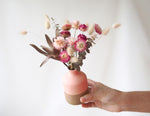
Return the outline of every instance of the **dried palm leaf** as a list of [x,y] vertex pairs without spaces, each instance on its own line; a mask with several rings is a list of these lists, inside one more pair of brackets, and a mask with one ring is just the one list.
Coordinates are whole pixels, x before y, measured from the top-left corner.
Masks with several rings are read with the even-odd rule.
[[35,45],[33,44],[29,44],[40,53],[46,56],[48,55],[48,54],[39,48]]
[[41,67],[46,63],[47,63],[50,58],[48,55],[45,60],[41,63],[40,67]]
[[42,49],[48,53],[50,55],[54,54],[53,53],[53,51],[49,48],[45,46],[41,45]]
[[58,55],[60,54],[60,51],[56,49],[54,49],[53,52],[53,54]]
[[48,44],[51,49],[53,49],[52,41],[51,40],[48,36],[49,35],[45,34],[45,37]]

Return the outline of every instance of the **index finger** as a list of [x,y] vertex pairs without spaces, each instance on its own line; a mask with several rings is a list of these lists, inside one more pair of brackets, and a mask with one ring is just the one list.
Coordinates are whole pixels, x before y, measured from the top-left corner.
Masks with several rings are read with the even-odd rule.
[[86,80],[88,81],[88,85],[90,86],[94,86],[96,84],[95,81],[94,81],[90,79]]

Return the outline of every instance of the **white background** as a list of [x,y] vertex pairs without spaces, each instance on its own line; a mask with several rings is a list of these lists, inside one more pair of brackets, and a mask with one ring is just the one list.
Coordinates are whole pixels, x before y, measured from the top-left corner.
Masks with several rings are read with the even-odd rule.
[[[41,69],[39,66],[41,62],[45,57],[37,53],[34,49],[29,46],[30,43],[34,43],[38,45],[46,44],[44,36],[45,33],[52,34],[44,29],[44,14],[48,14],[50,17],[54,17],[58,23],[64,23],[65,19],[74,20],[80,20],[81,23],[97,23],[103,27],[108,27],[115,22],[119,22],[123,25],[119,29],[111,31],[108,36],[98,41],[96,45],[91,50],[91,54],[88,54],[83,66],[82,70],[87,74],[88,78],[101,82],[113,88],[118,89],[123,91],[150,90],[150,15],[150,0],[0,0],[0,116],[84,116],[82,115],[91,116],[149,116],[149,113],[141,113],[129,112],[113,113],[94,108],[89,109],[85,109],[80,106],[73,106],[66,103],[64,96],[62,82],[62,78],[67,70],[62,63],[51,60],[44,66]],[[31,32],[31,34],[24,36],[18,35],[21,30],[26,30]]]

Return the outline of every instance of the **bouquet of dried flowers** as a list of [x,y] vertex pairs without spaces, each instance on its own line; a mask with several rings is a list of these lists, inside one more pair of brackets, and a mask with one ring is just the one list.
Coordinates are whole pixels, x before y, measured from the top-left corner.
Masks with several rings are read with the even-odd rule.
[[[40,53],[46,56],[46,59],[42,62],[40,66],[41,66],[46,63],[49,59],[53,59],[61,62],[70,70],[75,70],[80,71],[80,68],[83,64],[83,59],[87,58],[86,57],[86,54],[91,52],[90,51],[89,48],[93,46],[96,42],[94,41],[99,39],[103,36],[101,35],[106,35],[109,33],[110,29],[119,27],[121,25],[119,24],[115,24],[111,26],[113,27],[103,29],[97,24],[90,25],[90,26],[87,24],[79,24],[81,23],[77,20],[73,22],[69,22],[68,19],[65,24],[61,26],[58,23],[57,25],[55,21],[53,18],[49,18],[46,14],[45,17],[46,19],[45,24],[45,28],[49,30],[50,28],[51,30],[51,25],[53,25],[55,29],[55,36],[51,38],[46,34],[45,35],[46,40],[49,47],[48,47],[41,45],[41,49],[35,45],[33,44],[29,44],[34,48]],[[28,33],[25,31],[24,31],[20,33],[24,35]]]

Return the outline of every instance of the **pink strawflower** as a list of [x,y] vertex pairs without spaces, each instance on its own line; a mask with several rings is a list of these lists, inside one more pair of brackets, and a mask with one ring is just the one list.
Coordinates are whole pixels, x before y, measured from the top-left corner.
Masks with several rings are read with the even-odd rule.
[[63,37],[69,37],[71,35],[69,31],[62,31],[60,32]]
[[102,30],[100,26],[97,24],[95,24],[95,29],[96,33],[100,34],[98,35],[102,34]]
[[54,39],[53,45],[55,49],[61,50],[62,48],[66,47],[67,44],[64,38],[65,37],[58,36],[57,39]]
[[83,34],[79,34],[77,38],[80,39],[88,40],[87,39],[87,37]]
[[69,37],[68,36],[67,41],[70,45],[74,45],[74,44],[77,40],[78,39],[73,37]]
[[64,63],[66,63],[70,60],[70,56],[68,55],[67,51],[62,51],[59,56],[60,57],[60,61]]
[[77,29],[78,29],[79,25],[79,21],[77,20],[73,22],[72,23],[72,28]]
[[71,24],[66,24],[62,26],[62,30],[70,30],[72,26]]
[[79,28],[81,31],[86,31],[87,29],[87,25],[85,24],[81,24],[80,23]]
[[83,39],[78,39],[75,43],[75,45],[74,46],[77,51],[81,52],[85,50],[86,50],[86,41]]

